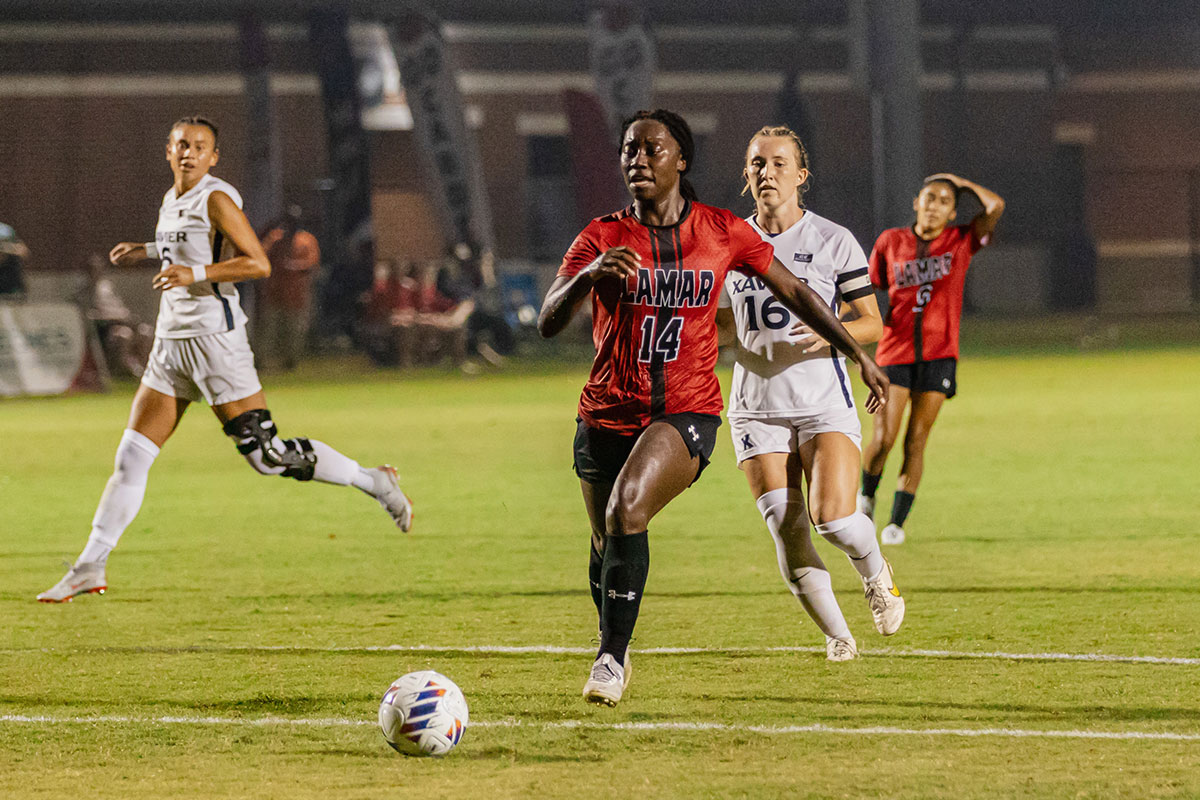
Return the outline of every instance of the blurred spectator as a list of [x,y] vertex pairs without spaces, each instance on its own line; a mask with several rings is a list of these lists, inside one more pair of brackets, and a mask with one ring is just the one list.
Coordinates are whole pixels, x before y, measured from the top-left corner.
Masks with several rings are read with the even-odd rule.
[[136,320],[117,292],[113,281],[108,274],[108,259],[96,253],[88,258],[85,283],[77,299],[85,314],[93,323],[110,372],[123,373],[126,377],[140,378],[143,374],[153,341],[153,326]]
[[316,237],[302,228],[302,209],[297,205],[290,205],[281,223],[266,234],[262,243],[272,267],[271,275],[264,281],[259,293],[258,328],[258,346],[267,366],[294,369],[305,347],[311,318],[311,284],[320,262],[320,250]]
[[29,255],[29,249],[18,237],[14,229],[6,224],[0,222],[0,296],[6,296],[12,299],[24,299],[27,290],[23,274],[24,264]]
[[375,266],[373,287],[364,301],[363,340],[366,351],[376,364],[391,366],[410,366],[412,362],[409,334],[417,313],[418,292],[414,264],[389,260],[378,260]]
[[445,294],[438,284],[447,277],[435,262],[421,267],[411,262],[379,261],[376,266],[374,286],[365,303],[364,326],[367,353],[380,365],[405,367],[438,363],[448,356],[454,364],[464,365],[466,361],[467,319],[475,308],[472,300],[459,301]]
[[482,358],[495,366],[501,365],[514,346],[513,333],[504,316],[504,298],[496,279],[494,257],[488,249],[477,253],[469,244],[461,243],[451,249],[446,269],[439,275],[438,286],[443,293],[455,299],[464,300],[469,298],[474,301],[474,308],[467,321],[467,352]]
[[475,310],[475,300],[455,298],[444,293],[438,286],[446,284],[447,268],[434,262],[425,266],[422,272],[418,292],[418,305],[415,323],[415,355],[418,363],[438,363],[448,355],[453,364],[461,366],[466,363],[468,334],[467,322]]

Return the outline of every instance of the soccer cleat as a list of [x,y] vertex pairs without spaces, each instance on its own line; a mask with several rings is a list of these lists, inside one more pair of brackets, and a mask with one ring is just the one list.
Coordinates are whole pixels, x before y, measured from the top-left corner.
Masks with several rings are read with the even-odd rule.
[[411,529],[414,517],[413,504],[400,488],[398,482],[398,476],[395,468],[389,465],[382,465],[375,468],[375,491],[374,496],[403,532],[407,532]]
[[906,537],[903,528],[893,523],[885,526],[880,535],[880,542],[884,545],[898,545],[904,543]]
[[622,666],[618,665],[611,654],[603,653],[597,658],[592,667],[589,679],[585,684],[583,691],[583,697],[587,702],[611,707],[615,707],[620,700],[627,683],[625,672]]
[[842,662],[852,660],[857,658],[858,654],[855,641],[852,636],[846,639],[827,637],[827,660],[833,662]]
[[[627,647],[623,662],[623,681],[622,688],[627,687],[630,681],[632,673],[632,669],[630,653],[630,649]],[[596,638],[592,640],[594,644],[598,646],[602,638],[602,634],[599,634]]]
[[861,512],[873,521],[874,519],[875,497],[869,497],[862,494],[857,494],[857,511]]
[[884,558],[885,566],[873,580],[863,579],[866,598],[871,611],[876,629],[883,635],[888,636],[897,632],[903,621],[905,610],[905,602],[898,587],[895,583],[890,563]]
[[36,599],[41,602],[50,603],[70,602],[74,596],[87,593],[103,594],[106,590],[105,564],[101,562],[84,562],[71,567],[65,576],[50,589],[37,595]]

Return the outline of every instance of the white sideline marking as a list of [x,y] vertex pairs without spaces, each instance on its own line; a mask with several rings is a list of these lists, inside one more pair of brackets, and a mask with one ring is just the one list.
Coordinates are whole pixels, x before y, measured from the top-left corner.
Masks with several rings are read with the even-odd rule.
[[[1187,741],[1200,741],[1200,733],[1075,730],[1037,730],[1002,728],[943,728],[921,729],[888,726],[842,727],[819,724],[782,726],[744,725],[710,722],[639,722],[601,723],[576,720],[527,724],[519,719],[472,721],[468,727],[491,728],[529,728],[537,730],[601,730],[625,732],[658,732],[662,731],[748,733],[775,735],[814,733],[849,735],[991,737]],[[58,717],[42,715],[10,715],[0,715],[0,723],[31,724],[118,724],[201,725],[331,727],[353,727],[376,726],[375,720],[342,718],[231,718],[207,716],[172,716],[144,717],[117,715]]]
[[[65,651],[94,651],[207,653],[302,652],[333,653],[373,653],[377,652],[516,655],[527,654],[552,654],[577,655],[594,654],[596,647],[541,645],[405,645],[393,644],[350,646],[289,645],[143,646],[111,648],[101,647],[61,648]],[[996,651],[965,651],[879,647],[859,649],[860,656],[875,657],[969,659],[1025,661],[1065,661],[1200,666],[1200,658],[1188,657],[1141,656],[1095,653],[1061,653],[1057,652],[1023,653]],[[632,648],[630,653],[644,655],[697,655],[714,654],[747,655],[778,653],[825,653],[825,647],[809,646],[777,646],[773,647],[674,647]],[[34,648],[48,653],[60,648]],[[1,651],[31,648],[0,648]]]
[[[1200,666],[1200,658],[1116,655],[1095,653],[1015,653],[998,651],[982,652],[923,649],[885,648],[859,648],[860,655],[871,657],[911,657],[1029,661],[1069,661],[1185,665]],[[489,645],[445,646],[392,644],[394,645],[310,647],[299,645],[272,645],[220,648],[235,651],[392,652],[411,652],[505,654],[594,654],[596,647],[540,645],[517,646]],[[664,647],[631,649],[631,653],[645,655],[760,654],[777,653],[825,653],[825,647],[805,646],[780,646],[776,647]]]

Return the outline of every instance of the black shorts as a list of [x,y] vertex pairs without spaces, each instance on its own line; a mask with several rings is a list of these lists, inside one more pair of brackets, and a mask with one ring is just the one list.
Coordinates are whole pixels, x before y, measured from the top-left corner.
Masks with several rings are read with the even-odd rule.
[[928,392],[941,392],[948,399],[956,395],[956,370],[957,360],[953,358],[945,358],[908,364],[888,365],[883,367],[890,382],[895,385],[907,388],[913,393]]
[[[594,484],[613,484],[642,432],[626,434],[589,426],[577,417],[577,430],[574,441],[574,469],[581,480]],[[716,442],[716,434],[721,422],[720,416],[698,413],[680,413],[665,416],[652,420],[667,422],[679,432],[692,457],[699,457],[699,466],[692,482],[695,482],[708,464]]]

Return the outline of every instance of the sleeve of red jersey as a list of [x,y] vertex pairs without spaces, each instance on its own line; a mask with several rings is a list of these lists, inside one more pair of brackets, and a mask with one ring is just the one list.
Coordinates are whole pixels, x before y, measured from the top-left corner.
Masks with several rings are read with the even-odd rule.
[[970,251],[972,255],[976,253],[984,247],[990,244],[991,234],[981,237],[977,235],[975,228],[973,224],[959,226],[963,236],[969,241]]
[[730,254],[730,268],[741,272],[763,274],[768,270],[774,257],[774,248],[767,242],[744,220],[725,210],[726,224]]
[[868,268],[870,281],[873,285],[882,289],[887,289],[887,264],[886,257],[887,249],[888,231],[884,231],[878,238],[869,257]]
[[593,221],[578,235],[564,256],[562,263],[557,272],[558,277],[573,277],[590,264],[604,251],[599,238],[599,227],[597,222]]

